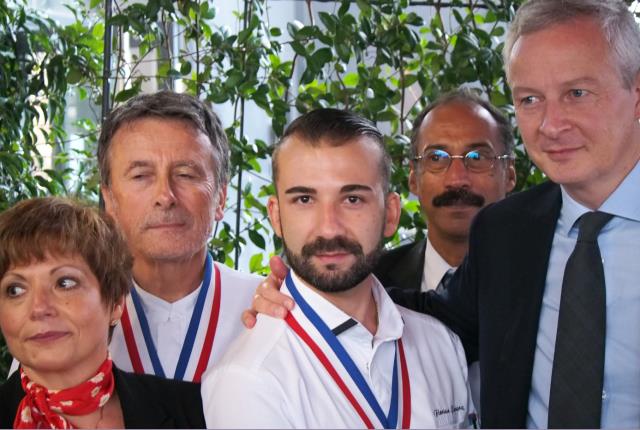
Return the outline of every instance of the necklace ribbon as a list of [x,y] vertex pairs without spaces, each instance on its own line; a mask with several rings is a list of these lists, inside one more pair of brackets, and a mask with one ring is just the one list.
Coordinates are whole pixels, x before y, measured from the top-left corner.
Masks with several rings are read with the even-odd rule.
[[[215,271],[215,281],[213,301],[203,345],[193,378],[193,382],[200,382],[202,374],[206,369],[211,354],[219,317],[221,296],[221,287],[220,272],[217,266],[213,264],[213,260],[210,254],[207,254],[203,280],[190,321],[176,367],[173,379],[184,380],[186,370],[190,360],[211,281],[212,267]],[[150,332],[149,324],[139,295],[134,287],[131,291],[131,298],[133,302],[144,341],[155,375],[162,377],[166,377]],[[135,373],[145,373],[126,305],[121,319],[125,341],[132,365]]]
[[[397,427],[398,411],[398,370],[397,361],[399,355],[400,361],[403,394],[402,403],[402,428],[410,428],[411,408],[410,386],[403,344],[400,338],[396,343],[396,351],[393,368],[390,408],[388,414],[384,413],[370,387],[352,359],[328,326],[304,299],[297,289],[289,272],[285,280],[287,287],[295,301],[305,316],[318,331],[333,351],[369,405],[384,428],[391,429]],[[284,320],[292,329],[310,348],[347,398],[358,414],[367,428],[374,429],[373,423],[355,397],[322,350],[306,331],[302,327],[290,312]]]

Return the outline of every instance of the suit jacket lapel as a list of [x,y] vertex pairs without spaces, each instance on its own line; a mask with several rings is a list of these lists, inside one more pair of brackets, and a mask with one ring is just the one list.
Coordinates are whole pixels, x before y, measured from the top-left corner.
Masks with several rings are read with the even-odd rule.
[[395,279],[398,279],[399,283],[398,287],[403,288],[407,288],[419,290],[421,286],[423,273],[426,247],[426,238],[420,241],[415,243],[407,253],[405,259],[399,261],[393,270]]
[[502,394],[505,406],[511,404],[515,418],[519,417],[520,427],[525,427],[528,407],[528,403],[541,307],[554,233],[561,206],[561,195],[559,185],[549,184],[550,189],[531,201],[531,205],[522,209],[516,229],[510,231],[512,241],[516,241],[515,247],[519,249],[519,253],[514,252],[508,255],[509,284],[504,286],[509,295],[511,314],[506,320],[510,326],[504,337],[503,345],[500,352],[499,365],[504,370],[504,380],[511,389]]

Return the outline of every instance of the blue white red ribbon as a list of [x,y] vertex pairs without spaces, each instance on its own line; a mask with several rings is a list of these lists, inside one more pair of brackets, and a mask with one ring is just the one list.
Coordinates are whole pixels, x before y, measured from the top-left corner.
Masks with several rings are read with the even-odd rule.
[[[410,428],[411,402],[410,386],[405,354],[401,338],[396,343],[396,354],[394,359],[392,381],[390,408],[388,414],[384,413],[371,389],[362,374],[335,335],[322,319],[304,299],[297,289],[289,271],[285,280],[288,290],[304,315],[318,331],[334,353],[357,387],[384,428],[393,429],[397,427],[399,397],[398,382],[398,371],[397,360],[400,359],[400,370],[402,381],[402,428]],[[375,428],[372,421],[323,351],[298,322],[290,312],[284,320],[307,345],[313,352],[347,398],[358,414],[367,428]]]
[[[213,299],[205,336],[200,355],[191,380],[195,382],[199,382],[203,373],[206,369],[212,349],[220,313],[221,289],[220,271],[213,261],[211,255],[207,253],[203,280],[190,321],[186,336],[181,349],[173,379],[184,380],[186,371],[192,355],[203,312],[210,287],[212,270],[215,269],[215,282],[213,294]],[[167,377],[159,358],[156,347],[151,336],[150,329],[139,295],[136,290],[131,289],[131,299],[133,303],[137,322],[144,341],[144,346],[153,369],[145,371],[131,321],[126,305],[121,319],[123,332],[133,369],[135,373],[153,373],[158,376]]]

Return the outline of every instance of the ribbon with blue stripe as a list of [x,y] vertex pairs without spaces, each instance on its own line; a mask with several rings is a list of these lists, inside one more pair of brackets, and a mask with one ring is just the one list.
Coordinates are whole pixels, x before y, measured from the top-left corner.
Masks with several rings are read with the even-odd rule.
[[397,341],[393,369],[390,407],[388,415],[384,413],[375,396],[365,379],[350,356],[330,329],[321,318],[304,299],[297,289],[289,271],[285,281],[288,289],[296,303],[306,317],[318,331],[333,351],[349,374],[356,385],[385,429],[394,429],[397,427],[398,409],[398,382],[397,359]]
[[[203,281],[190,321],[186,336],[182,347],[176,368],[173,379],[182,380],[191,356],[207,295],[210,285],[213,263],[211,255],[207,252]],[[156,375],[165,378],[166,376],[158,355],[155,345],[151,336],[148,322],[139,296],[135,288],[131,288],[131,297],[136,311],[147,350]]]

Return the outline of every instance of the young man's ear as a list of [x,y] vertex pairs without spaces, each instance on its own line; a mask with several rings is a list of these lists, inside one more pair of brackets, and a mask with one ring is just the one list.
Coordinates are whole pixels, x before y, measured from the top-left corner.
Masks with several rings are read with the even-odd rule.
[[279,202],[276,196],[270,196],[267,203],[267,209],[269,218],[273,229],[276,235],[281,238],[282,236],[281,222],[280,217]]
[[386,197],[385,215],[385,219],[384,232],[383,230],[384,237],[388,237],[392,236],[396,232],[399,222],[401,211],[401,205],[400,198],[398,194],[394,192],[389,192]]

